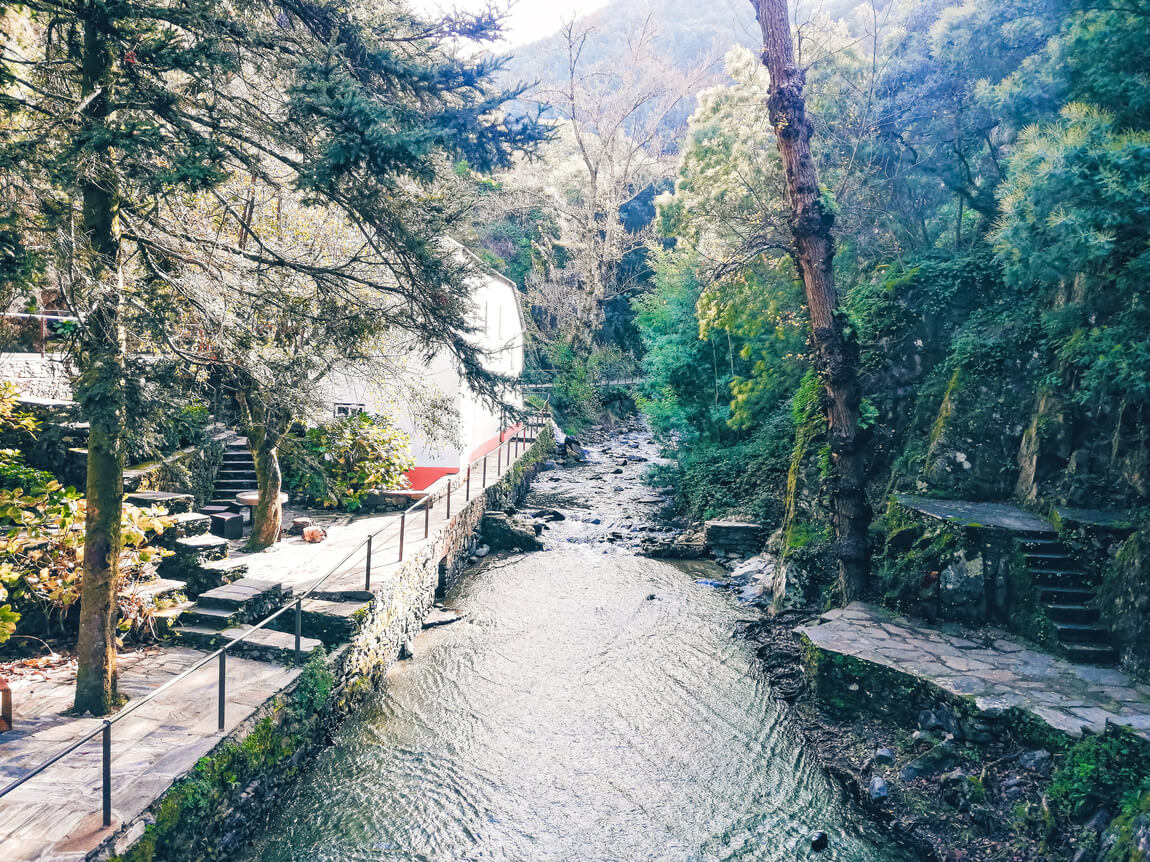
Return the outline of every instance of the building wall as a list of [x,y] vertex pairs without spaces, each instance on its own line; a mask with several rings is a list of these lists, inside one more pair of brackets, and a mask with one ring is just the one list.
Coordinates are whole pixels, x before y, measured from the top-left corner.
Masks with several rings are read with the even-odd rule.
[[[330,378],[329,417],[340,407],[390,415],[411,437],[416,466],[408,475],[413,488],[422,489],[496,447],[512,423],[501,407],[485,404],[462,378],[453,358],[442,352],[424,366],[410,370],[413,385],[430,388],[434,394],[445,397],[458,413],[456,445],[435,445],[421,434],[408,407],[402,400],[385,395],[388,390],[397,388],[394,381],[374,382],[356,368],[334,374]],[[519,293],[514,283],[496,274],[485,272],[473,278],[473,306],[468,320],[475,330],[473,343],[483,352],[485,368],[494,373],[516,379],[522,374],[524,359],[524,329]],[[522,406],[521,394],[516,391],[505,396],[508,404]]]

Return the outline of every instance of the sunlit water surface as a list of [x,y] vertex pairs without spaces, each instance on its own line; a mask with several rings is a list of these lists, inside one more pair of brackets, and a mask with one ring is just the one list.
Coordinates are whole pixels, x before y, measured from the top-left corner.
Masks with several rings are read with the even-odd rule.
[[[789,860],[901,860],[910,858],[878,838],[795,738],[780,706],[771,700],[748,645],[730,634],[745,610],[727,594],[694,582],[717,571],[707,563],[677,564],[641,558],[597,544],[577,518],[554,526],[545,552],[490,561],[470,574],[446,602],[466,612],[465,621],[425,632],[417,639],[415,659],[398,664],[376,704],[342,726],[334,746],[319,756],[245,857],[249,860]],[[818,828],[830,834],[830,849],[818,855],[809,850],[809,834]]]

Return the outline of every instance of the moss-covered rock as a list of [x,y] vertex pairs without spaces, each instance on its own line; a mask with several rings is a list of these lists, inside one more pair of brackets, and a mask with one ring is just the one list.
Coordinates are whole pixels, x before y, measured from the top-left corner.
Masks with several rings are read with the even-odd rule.
[[1150,678],[1150,524],[1143,524],[1140,529],[1122,543],[1112,563],[1104,574],[1099,594],[1100,607],[1102,619],[1109,627],[1120,653],[1123,667],[1132,674],[1143,679]]

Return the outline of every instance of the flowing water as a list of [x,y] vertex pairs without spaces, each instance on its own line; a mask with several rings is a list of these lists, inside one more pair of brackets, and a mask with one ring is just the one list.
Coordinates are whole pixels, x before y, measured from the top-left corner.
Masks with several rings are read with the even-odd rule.
[[[792,734],[782,707],[771,699],[748,646],[730,633],[748,613],[727,593],[694,583],[719,571],[710,563],[672,563],[634,556],[627,546],[646,526],[654,502],[637,481],[642,466],[629,464],[621,475],[609,472],[619,462],[595,448],[590,465],[542,474],[524,508],[555,506],[569,515],[545,533],[546,551],[484,560],[445,601],[466,613],[464,621],[426,631],[415,641],[415,659],[396,664],[376,705],[346,722],[248,852],[250,862],[288,860],[863,860],[901,860],[909,858],[877,837]],[[829,833],[829,849],[816,855],[808,846],[814,829]]]

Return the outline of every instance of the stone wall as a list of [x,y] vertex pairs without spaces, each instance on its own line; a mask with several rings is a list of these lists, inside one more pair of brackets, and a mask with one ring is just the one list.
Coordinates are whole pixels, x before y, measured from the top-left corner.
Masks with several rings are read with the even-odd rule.
[[74,375],[66,356],[61,354],[17,353],[0,353],[0,379],[8,380],[14,383],[23,395],[41,399],[72,400],[72,379]]
[[182,449],[160,460],[134,466],[124,471],[124,487],[126,492],[145,491],[158,491],[191,493],[195,498],[195,508],[199,508],[211,499],[215,478],[223,459],[224,451],[229,441],[237,436],[233,431],[222,429],[207,436],[202,444]]
[[384,685],[387,670],[398,657],[402,646],[420,630],[424,617],[434,602],[443,560],[449,585],[459,580],[472,548],[475,530],[487,508],[503,509],[515,504],[527,490],[541,462],[553,452],[554,438],[547,429],[505,476],[464,505],[452,521],[398,567],[386,588],[377,591],[355,618],[357,628],[351,641],[329,656],[313,655],[300,677],[234,731],[196,765],[192,773],[175,784],[137,820],[124,826],[88,859],[120,859],[126,862],[181,862],[185,860],[225,860],[232,857],[244,843],[266,823],[286,789],[343,719],[357,710]]
[[1102,619],[1109,627],[1119,652],[1122,668],[1141,680],[1150,680],[1150,527],[1144,527],[1124,541],[1117,550],[1115,557],[1105,572],[1099,593],[1099,601]]
[[718,558],[747,558],[757,555],[763,548],[763,531],[759,524],[717,520],[709,520],[704,525],[704,544],[708,551]]

